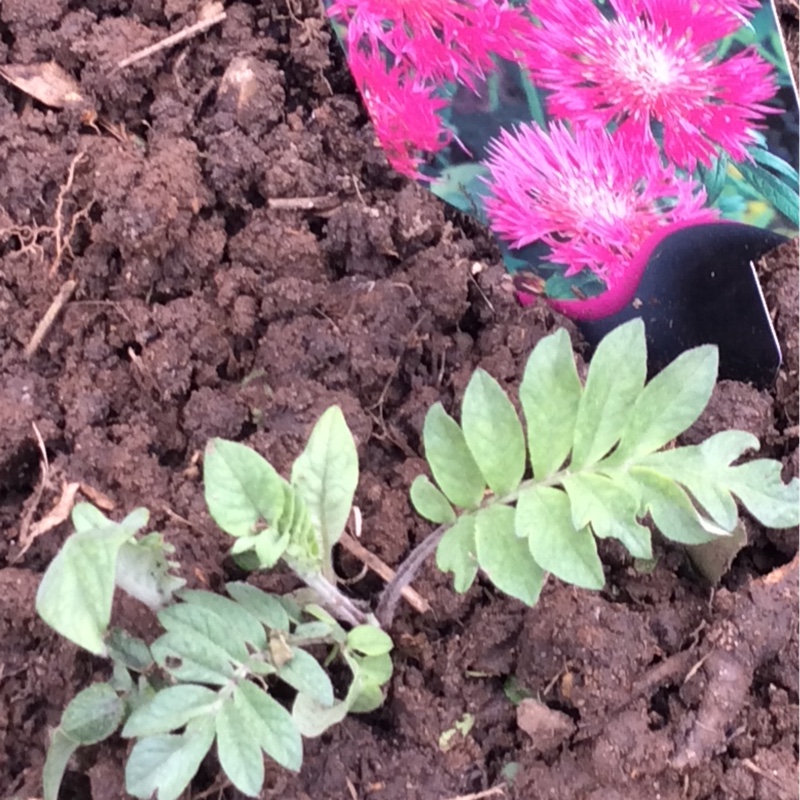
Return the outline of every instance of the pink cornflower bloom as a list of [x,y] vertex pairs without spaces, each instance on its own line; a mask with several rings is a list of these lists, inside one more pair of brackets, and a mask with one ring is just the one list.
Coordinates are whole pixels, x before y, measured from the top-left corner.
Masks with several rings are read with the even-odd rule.
[[724,59],[714,55],[719,41],[745,25],[758,0],[608,0],[614,14],[607,18],[592,0],[531,0],[530,9],[541,25],[531,33],[524,58],[535,82],[551,92],[547,102],[550,114],[576,124],[600,126],[616,123],[627,129],[627,134],[643,140],[654,140],[653,122],[662,125],[664,154],[677,165],[692,171],[698,161],[708,167],[721,148],[737,161],[748,159],[747,147],[755,142],[755,130],[764,123],[764,115],[776,111],[765,104],[777,91],[773,68],[751,47]]
[[357,50],[375,55],[383,50],[390,56],[394,65],[403,69],[418,83],[440,84],[445,81],[459,81],[473,89],[475,79],[482,79],[486,71],[493,67],[492,54],[512,58],[532,29],[532,22],[521,10],[512,8],[503,0],[334,0],[327,10],[332,19],[346,27],[346,42],[349,54]]
[[492,176],[486,181],[492,193],[485,204],[492,229],[516,249],[540,240],[551,247],[550,263],[563,268],[567,277],[588,269],[603,279],[610,289],[620,280],[641,246],[658,228],[682,221],[703,223],[716,219],[717,211],[702,208],[706,198],[704,189],[692,181],[677,178],[672,166],[664,166],[654,146],[632,141],[619,133],[611,134],[600,128],[582,129],[573,134],[565,124],[556,121],[547,131],[533,125],[523,125],[514,132],[505,131],[488,145],[489,156],[485,163]]

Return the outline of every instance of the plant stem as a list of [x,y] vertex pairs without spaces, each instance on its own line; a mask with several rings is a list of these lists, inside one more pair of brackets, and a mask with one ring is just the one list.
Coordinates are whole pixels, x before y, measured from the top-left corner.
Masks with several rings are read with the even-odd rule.
[[338,588],[330,582],[320,573],[303,572],[295,569],[296,574],[317,594],[322,605],[328,609],[335,618],[352,625],[362,625],[368,622],[367,614],[362,610],[349,598],[340,592]]
[[392,623],[403,589],[410,584],[429,555],[434,552],[444,534],[453,525],[445,524],[438,527],[417,545],[399,567],[393,579],[385,588],[380,598],[375,615],[382,628],[387,629]]

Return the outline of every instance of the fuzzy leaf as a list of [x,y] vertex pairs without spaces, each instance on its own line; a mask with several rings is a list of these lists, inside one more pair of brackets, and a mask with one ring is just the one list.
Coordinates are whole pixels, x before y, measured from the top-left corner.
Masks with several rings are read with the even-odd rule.
[[716,381],[718,364],[718,351],[715,346],[707,345],[685,351],[650,381],[638,397],[630,410],[615,460],[653,452],[661,448],[689,428],[698,418],[708,403]]
[[283,480],[269,463],[253,450],[239,443],[216,438],[210,441],[206,447],[203,465],[205,496],[210,515],[222,530],[235,537],[250,536],[256,533],[263,522],[274,525],[280,516],[284,502]]
[[262,748],[247,726],[253,718],[253,710],[237,686],[232,696],[224,704],[216,719],[217,749],[220,763],[225,773],[237,789],[245,795],[256,797],[260,794],[263,784],[265,771]]
[[437,524],[445,524],[454,522],[456,518],[455,512],[447,499],[437,487],[424,475],[418,475],[412,483],[410,491],[410,498],[416,512],[424,518]]
[[496,504],[481,510],[475,516],[475,541],[479,566],[500,590],[531,606],[536,604],[545,579],[545,574],[533,558],[525,540],[518,538],[515,532],[515,510],[508,506]]
[[529,452],[534,475],[538,481],[549,476],[564,464],[572,448],[575,426],[582,389],[577,371],[569,337],[565,329],[560,329],[557,333],[547,336],[537,344],[528,360],[519,393],[526,420]]
[[452,571],[454,578],[454,587],[457,593],[465,593],[472,584],[477,574],[478,568],[475,539],[475,515],[464,515],[450,528],[444,534],[437,547],[436,556],[437,567],[444,572]]
[[343,720],[347,715],[350,708],[350,704],[344,701],[334,703],[331,707],[322,706],[313,699],[299,691],[294,701],[292,708],[292,718],[297,728],[304,738],[315,738],[321,735],[330,728]]
[[372,625],[361,625],[352,629],[347,635],[346,644],[348,648],[367,656],[375,656],[389,653],[392,649],[392,641],[390,636],[380,629]]
[[548,486],[535,486],[522,492],[517,505],[515,523],[517,535],[527,541],[532,556],[542,569],[569,583],[588,589],[601,589],[605,582],[602,565],[598,556],[594,538],[588,527],[577,529],[573,524],[569,498],[565,492]]
[[448,499],[455,505],[464,509],[473,509],[481,503],[486,487],[486,482],[467,445],[463,432],[459,426],[445,411],[440,403],[436,403],[428,410],[423,429],[423,436],[426,459],[436,482]]
[[323,537],[322,547],[327,551],[339,540],[349,517],[359,473],[358,457],[354,440],[340,407],[334,406],[327,409],[315,425],[305,449],[293,464],[291,482],[305,503],[314,529]]
[[797,478],[793,478],[787,485],[781,479],[781,463],[775,460],[759,459],[729,469],[732,477],[730,488],[754,517],[766,527],[777,528],[788,528],[800,524],[800,484]]
[[124,703],[111,686],[106,683],[97,683],[83,690],[71,700],[65,710],[59,727],[69,738],[82,745],[91,745],[108,738],[117,728],[122,720],[124,712]]
[[206,687],[194,684],[181,684],[160,689],[148,702],[135,709],[128,719],[122,731],[122,736],[127,738],[148,736],[167,733],[183,727],[194,718],[212,713],[219,694]]
[[267,642],[266,633],[260,621],[243,605],[225,597],[206,591],[186,590],[180,593],[180,598],[183,602],[198,606],[216,615],[225,626],[229,629],[230,635],[250,644],[257,650],[263,649]]
[[127,792],[137,798],[148,800],[157,795],[158,800],[176,800],[187,787],[199,768],[202,761],[213,743],[215,731],[214,726],[209,720],[202,720],[191,724],[184,733],[150,736],[139,739],[134,745],[125,767],[125,783]]
[[234,600],[245,608],[263,624],[272,630],[289,631],[289,617],[285,609],[279,600],[255,587],[242,582],[230,582],[225,585],[226,590]]
[[575,471],[594,463],[607,454],[620,438],[627,423],[632,407],[643,390],[646,374],[646,349],[644,325],[641,319],[635,319],[617,327],[600,342],[592,358],[584,390],[580,399],[575,429],[571,469]]
[[162,535],[153,533],[139,540],[132,540],[123,544],[118,553],[115,575],[116,586],[152,609],[157,610],[172,600],[173,594],[185,584],[185,580],[171,574],[172,564],[168,558],[174,548],[164,542]]
[[59,791],[69,760],[78,748],[80,744],[65,734],[61,728],[56,728],[51,741],[47,749],[46,757],[42,772],[43,800],[58,800]]
[[332,707],[334,700],[333,689],[330,678],[314,657],[301,648],[293,647],[291,651],[291,658],[282,664],[278,669],[277,676],[298,691],[307,695],[324,707]]
[[652,551],[650,530],[636,521],[639,504],[637,499],[612,479],[601,475],[589,473],[579,473],[565,477],[563,484],[571,505],[572,522],[575,529],[582,529],[591,523],[594,534],[600,538],[616,538],[623,544],[633,557],[648,560],[652,559]]
[[516,489],[522,479],[526,464],[525,439],[520,421],[511,402],[497,381],[483,369],[476,369],[467,386],[463,400],[461,416],[461,425],[467,445],[486,482],[496,495],[503,496]]

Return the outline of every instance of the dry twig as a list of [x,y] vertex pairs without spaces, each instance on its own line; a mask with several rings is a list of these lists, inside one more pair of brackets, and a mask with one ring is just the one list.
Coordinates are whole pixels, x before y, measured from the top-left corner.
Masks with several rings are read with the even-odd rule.
[[40,322],[37,326],[28,344],[25,348],[24,353],[26,359],[29,359],[35,354],[61,310],[68,301],[74,292],[78,282],[74,280],[68,280],[62,286]]

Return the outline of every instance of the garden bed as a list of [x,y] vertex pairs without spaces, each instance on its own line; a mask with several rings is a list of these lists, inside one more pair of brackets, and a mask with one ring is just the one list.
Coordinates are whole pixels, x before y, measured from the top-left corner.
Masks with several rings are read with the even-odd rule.
[[[118,59],[194,22],[194,2],[5,0],[0,11],[0,64],[54,61],[80,79],[83,108],[47,109],[6,84],[0,92],[0,451],[0,796],[38,797],[45,747],[67,701],[108,667],[49,631],[33,612],[39,578],[70,531],[65,523],[32,537],[69,482],[117,517],[143,504],[176,552],[189,585],[215,589],[242,575],[227,557],[228,541],[205,511],[198,458],[210,436],[247,441],[285,475],[319,414],[339,403],[357,440],[362,473],[355,501],[363,517],[362,545],[393,566],[430,530],[408,505],[408,485],[423,468],[419,439],[425,412],[437,399],[453,410],[473,369],[481,365],[509,389],[518,386],[526,358],[539,338],[565,325],[579,354],[581,341],[572,324],[541,306],[521,310],[507,287],[498,253],[485,231],[389,170],[316,2],[229,4],[225,21],[208,33],[116,72]],[[653,569],[639,571],[619,547],[602,547],[608,586],[595,594],[550,581],[531,610],[480,581],[461,597],[430,563],[414,586],[435,610],[423,615],[403,605],[393,628],[396,669],[385,705],[308,743],[303,770],[296,776],[268,763],[264,797],[432,800],[486,792],[485,797],[576,799],[787,800],[798,797],[797,531],[767,531],[750,522],[749,542],[715,592],[692,572],[681,549],[658,540]],[[758,435],[764,454],[784,462],[786,478],[798,474],[798,257],[796,242],[769,255],[758,267],[786,360],[772,392],[724,382],[686,441],[732,426]],[[62,797],[122,798],[124,741],[83,750],[70,767]],[[337,566],[357,598],[375,598],[382,584],[344,552]],[[714,647],[739,654],[728,706],[718,684],[726,664],[698,663]],[[78,282],[60,314],[34,349],[30,339],[67,280]],[[154,616],[123,602],[115,613],[138,632],[156,632]],[[231,798],[209,758],[193,785],[193,798],[215,786]],[[515,704],[526,694],[559,713],[543,722]],[[722,732],[722,742],[697,739],[709,709]],[[292,589],[295,578],[288,574],[256,577],[262,588]],[[796,52],[797,13],[789,3],[783,20]],[[250,69],[243,91],[229,68],[235,58]],[[99,113],[94,130],[85,124],[89,105]],[[38,437],[48,453],[45,472]]]

